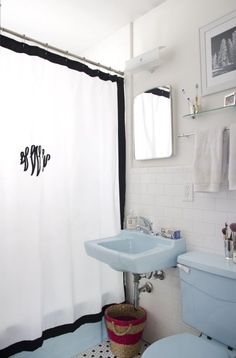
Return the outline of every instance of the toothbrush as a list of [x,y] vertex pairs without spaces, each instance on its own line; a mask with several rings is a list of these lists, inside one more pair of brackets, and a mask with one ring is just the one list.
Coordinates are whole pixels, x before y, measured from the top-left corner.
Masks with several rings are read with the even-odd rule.
[[232,232],[232,233],[231,236],[232,234],[232,239],[236,240],[236,223],[232,223],[230,224],[230,228]]
[[199,109],[199,102],[198,89],[199,87],[197,83],[195,86],[196,92],[195,101],[195,105],[197,112]]
[[184,89],[182,89],[182,92],[183,94],[186,98],[192,108],[194,109],[194,106],[190,98],[191,97],[188,97]]
[[230,228],[232,231],[233,247],[233,261],[236,265],[236,223],[232,223],[230,224]]
[[228,225],[229,224],[225,223],[225,232],[226,230],[225,238],[228,239]]
[[227,223],[225,223],[226,235],[226,239],[231,240],[232,240],[232,233],[230,228],[229,228]]
[[223,228],[222,231],[224,239],[225,241],[226,239],[226,228]]

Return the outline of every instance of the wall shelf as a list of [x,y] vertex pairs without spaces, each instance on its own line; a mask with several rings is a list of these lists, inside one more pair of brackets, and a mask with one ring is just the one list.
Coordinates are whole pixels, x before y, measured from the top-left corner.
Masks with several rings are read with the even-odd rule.
[[221,110],[232,109],[232,108],[236,109],[236,105],[232,105],[228,106],[224,106],[210,109],[206,110],[203,110],[197,113],[191,113],[183,115],[183,117],[190,118],[196,119],[195,118],[202,115],[203,114],[209,113],[212,112]]

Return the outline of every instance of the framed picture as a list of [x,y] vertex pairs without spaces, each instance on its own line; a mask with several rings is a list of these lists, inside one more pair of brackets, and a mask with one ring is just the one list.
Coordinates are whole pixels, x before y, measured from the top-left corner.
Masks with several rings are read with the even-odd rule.
[[230,94],[229,94],[224,97],[224,106],[231,106],[236,104],[236,93],[234,92]]
[[201,66],[201,88],[203,96],[231,88],[236,87],[236,11],[234,11],[221,18],[203,27],[199,30],[200,42]]

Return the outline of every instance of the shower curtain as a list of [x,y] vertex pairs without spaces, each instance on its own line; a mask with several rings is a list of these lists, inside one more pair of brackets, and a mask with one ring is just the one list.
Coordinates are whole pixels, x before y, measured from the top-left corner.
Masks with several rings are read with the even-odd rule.
[[123,79],[97,70],[90,69],[85,65],[35,47],[1,36],[0,57],[0,288],[0,357],[7,356],[22,350],[33,350],[42,344],[43,339],[74,330],[83,323],[101,319],[101,312],[105,305],[123,301],[124,297],[122,274],[87,256],[84,249],[84,241],[118,234],[123,219],[124,201],[124,177],[125,159]]

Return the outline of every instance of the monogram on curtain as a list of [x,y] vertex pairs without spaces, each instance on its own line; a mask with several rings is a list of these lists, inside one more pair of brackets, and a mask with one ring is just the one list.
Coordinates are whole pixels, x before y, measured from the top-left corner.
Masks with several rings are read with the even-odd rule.
[[[118,113],[123,110],[118,107],[117,95],[121,89],[121,85],[116,76],[103,76],[101,72],[89,69],[84,65],[50,54],[52,62],[33,55],[44,52],[39,49],[2,37],[0,52],[0,288],[0,349],[4,350],[20,341],[31,341],[40,338],[43,332],[49,329],[74,322],[83,316],[100,313],[103,306],[115,302],[121,302],[124,298],[122,274],[114,271],[107,266],[87,256],[84,249],[84,241],[118,234],[120,227],[120,197],[123,204],[125,196],[120,196],[119,179],[121,164],[118,153],[124,154],[124,148],[118,143],[124,126],[118,122]],[[13,43],[16,47],[13,52],[10,48]],[[60,65],[60,61],[67,62],[65,66]],[[17,52],[23,52],[28,48],[28,54]]]

